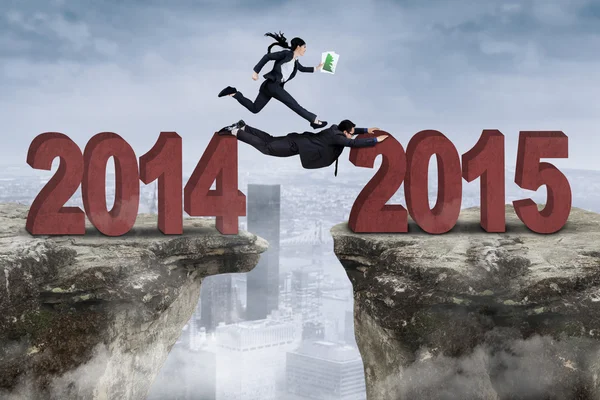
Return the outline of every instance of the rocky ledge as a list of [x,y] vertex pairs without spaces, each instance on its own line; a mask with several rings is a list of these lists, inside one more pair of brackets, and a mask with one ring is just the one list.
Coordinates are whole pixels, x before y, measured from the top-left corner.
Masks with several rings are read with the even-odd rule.
[[516,216],[512,207],[506,206],[507,228],[505,233],[486,233],[480,226],[479,208],[463,209],[454,230],[442,235],[431,235],[422,231],[413,221],[409,221],[409,234],[354,234],[344,222],[331,229],[335,251],[354,286],[355,334],[363,359],[369,400],[424,399],[545,399],[600,399],[600,214],[573,208],[565,228],[553,235],[542,235],[531,232]]
[[236,235],[222,235],[215,229],[214,220],[185,219],[183,235],[164,235],[158,230],[156,216],[140,214],[132,231],[122,237],[105,237],[88,223],[86,234],[81,236],[31,236],[25,229],[27,206],[0,203],[0,399],[144,399],[157,373],[197,305],[203,277],[224,273],[246,272],[252,269],[269,244],[263,239],[243,231]]

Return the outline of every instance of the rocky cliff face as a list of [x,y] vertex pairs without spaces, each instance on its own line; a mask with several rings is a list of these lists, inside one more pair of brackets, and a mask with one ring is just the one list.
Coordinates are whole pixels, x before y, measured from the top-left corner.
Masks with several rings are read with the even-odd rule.
[[334,249],[354,286],[356,338],[363,358],[369,399],[600,399],[600,215],[574,208],[566,226],[554,235],[541,235],[529,231],[516,216],[512,207],[507,206],[507,232],[501,234],[484,232],[479,225],[479,208],[462,210],[457,227],[445,235],[430,235],[422,231],[411,220],[407,234],[355,234],[343,223],[333,227]]
[[144,215],[139,217],[133,230],[122,237],[106,237],[89,225],[85,236],[33,237],[24,229],[27,207],[11,204],[1,204],[0,213],[0,399],[144,399],[151,384],[198,302],[201,283],[204,277],[216,274],[250,271],[268,245],[264,239],[242,231],[237,235],[222,235],[214,228],[214,221],[195,219],[184,220],[184,235],[165,236],[157,229],[156,216]]

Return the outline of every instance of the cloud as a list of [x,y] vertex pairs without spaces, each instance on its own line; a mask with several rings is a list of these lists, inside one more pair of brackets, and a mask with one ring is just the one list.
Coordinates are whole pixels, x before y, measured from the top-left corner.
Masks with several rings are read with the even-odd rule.
[[[302,59],[303,65],[317,65],[323,50],[334,50],[342,56],[336,75],[300,74],[286,86],[298,102],[332,124],[348,117],[360,125],[379,126],[399,137],[405,145],[413,134],[422,129],[439,129],[461,148],[471,148],[483,128],[499,128],[507,135],[507,160],[515,155],[517,132],[525,126],[548,126],[568,132],[574,151],[567,162],[572,167],[599,168],[595,154],[599,109],[595,91],[599,77],[600,55],[591,49],[600,47],[600,37],[591,17],[582,10],[593,9],[592,2],[529,2],[501,4],[465,0],[459,2],[361,1],[339,4],[311,0],[299,9],[295,2],[174,2],[168,5],[158,2],[97,3],[68,1],[44,4],[10,1],[0,29],[0,86],[0,115],[5,133],[16,139],[2,146],[2,162],[23,164],[28,145],[37,134],[51,130],[63,131],[83,147],[92,134],[109,129],[123,135],[139,156],[151,148],[161,130],[175,130],[183,137],[185,161],[195,164],[214,131],[241,118],[275,135],[296,131],[312,131],[307,122],[273,99],[260,114],[252,115],[232,99],[215,97],[220,89],[231,84],[253,99],[261,83],[250,80],[251,71],[271,41],[263,36],[266,31],[283,31],[287,37],[300,36],[308,42],[308,52]],[[300,171],[300,160],[268,158],[246,144],[239,144],[240,159],[278,167],[291,164]]]
[[557,398],[586,398],[592,395],[588,390],[586,371],[596,368],[598,345],[592,341],[573,338],[566,340],[555,340],[548,336],[533,336],[527,339],[516,339],[502,342],[499,338],[505,335],[501,328],[488,334],[489,342],[478,346],[469,354],[459,357],[433,356],[427,349],[423,348],[416,362],[401,370],[400,374],[387,377],[381,382],[381,387],[402,398],[426,398],[434,400],[478,398],[501,399],[509,398],[530,399],[546,398],[551,394]]

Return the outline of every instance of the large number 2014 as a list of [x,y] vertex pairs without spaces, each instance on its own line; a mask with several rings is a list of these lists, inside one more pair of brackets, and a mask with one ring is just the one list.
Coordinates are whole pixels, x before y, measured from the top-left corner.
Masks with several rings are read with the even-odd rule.
[[[182,139],[176,132],[162,132],[153,148],[139,159],[139,170],[137,157],[129,144],[119,135],[109,132],[98,133],[89,141],[83,153],[71,139],[62,133],[48,132],[36,137],[30,145],[27,162],[32,168],[50,170],[54,158],[60,157],[59,168],[32,203],[26,223],[26,229],[33,235],[85,234],[85,214],[98,230],[108,236],[120,236],[131,230],[137,217],[140,197],[140,180],[147,184],[158,179],[158,227],[164,234],[181,234],[183,229],[182,194]],[[238,190],[237,142],[235,137],[219,136],[215,134],[184,188],[184,209],[190,216],[216,216],[216,227],[222,234],[238,234],[238,216],[246,216],[246,199],[244,194]],[[106,167],[110,156],[115,160],[115,200],[111,210],[107,211],[106,194]],[[82,197],[85,213],[78,207],[64,207],[65,202],[75,193],[80,183],[82,191]],[[216,189],[212,190],[211,186],[216,180]]]
[[[411,139],[405,152],[401,144],[390,135],[384,146],[352,148],[349,160],[356,166],[373,168],[375,157],[382,154],[381,167],[360,193],[353,206],[349,219],[349,228],[355,232],[408,232],[407,210],[400,204],[385,204],[404,182],[404,191],[407,208],[413,220],[426,232],[436,234],[448,232],[455,226],[460,212],[462,199],[462,179],[470,181],[480,177],[481,205],[481,225],[486,232],[505,232],[505,188],[504,135],[496,130],[484,130],[477,144],[469,151],[462,155],[462,164],[456,148],[446,136],[436,130],[426,130],[418,133]],[[550,163],[540,162],[541,158],[568,158],[568,137],[561,131],[522,131],[519,138],[515,182],[521,188],[535,191],[546,184],[548,198],[544,208],[539,211],[537,205],[531,198],[513,201],[515,211],[520,220],[531,230],[538,233],[553,233],[561,229],[567,221],[571,209],[572,197],[570,185],[563,173]],[[435,206],[431,209],[429,205],[428,184],[428,173],[430,158],[436,156],[438,168],[438,194]],[[381,131],[375,134],[389,134]]]

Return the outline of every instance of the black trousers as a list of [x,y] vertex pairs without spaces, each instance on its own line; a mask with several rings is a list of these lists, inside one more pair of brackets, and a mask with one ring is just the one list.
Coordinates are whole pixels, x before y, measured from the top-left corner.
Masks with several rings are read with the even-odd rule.
[[244,128],[237,131],[237,138],[242,141],[252,146],[264,154],[279,157],[289,157],[299,154],[298,147],[292,136],[288,135],[275,137],[261,130],[246,125]]
[[240,92],[236,92],[233,96],[237,101],[251,112],[255,114],[261,111],[268,102],[273,98],[277,99],[299,115],[311,123],[315,121],[317,115],[308,111],[298,104],[298,103],[284,88],[282,84],[267,80],[265,80],[261,85],[257,96],[253,103]]

